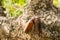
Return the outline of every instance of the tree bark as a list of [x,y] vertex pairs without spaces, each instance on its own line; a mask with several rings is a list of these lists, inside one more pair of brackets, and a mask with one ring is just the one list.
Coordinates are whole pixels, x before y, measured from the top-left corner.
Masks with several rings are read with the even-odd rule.
[[[35,40],[60,40],[60,13],[59,11],[58,8],[55,7],[53,4],[53,0],[29,0],[30,2],[28,3],[28,5],[25,7],[25,10],[23,16],[21,17],[23,20],[25,19],[26,20],[27,20],[26,23],[31,19],[31,17],[33,17],[34,15],[39,16],[39,18],[40,20],[37,21],[40,21],[40,23],[37,22],[35,22],[35,26],[34,27],[32,27],[31,32],[28,33],[31,35],[32,39],[33,40],[33,38],[37,38]],[[38,33],[35,33],[35,31],[34,30],[36,30],[37,27],[40,29],[38,30],[39,31],[39,35],[38,35]],[[40,25],[39,28],[38,25]],[[36,35],[37,37],[35,37]],[[36,19],[35,20],[36,20]],[[40,30],[40,31],[39,30]],[[39,36],[40,35],[40,36]]]

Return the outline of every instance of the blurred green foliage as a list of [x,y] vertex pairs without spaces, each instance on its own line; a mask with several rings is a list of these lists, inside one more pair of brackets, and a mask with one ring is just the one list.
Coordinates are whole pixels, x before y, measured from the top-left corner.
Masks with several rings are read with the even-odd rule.
[[26,4],[26,0],[12,0],[13,5],[15,3],[19,5],[20,6],[25,6]]
[[5,7],[8,12],[9,10],[9,13],[8,13],[10,17],[15,17],[21,15],[23,12],[24,11],[20,9],[24,8],[25,4],[26,6],[27,0],[2,0],[2,5],[3,3],[4,9]]
[[60,8],[60,0],[53,0],[54,7],[55,6],[58,8]]

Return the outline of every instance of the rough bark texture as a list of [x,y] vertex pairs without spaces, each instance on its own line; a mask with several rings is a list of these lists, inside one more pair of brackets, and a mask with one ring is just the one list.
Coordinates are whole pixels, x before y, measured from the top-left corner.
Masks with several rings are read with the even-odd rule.
[[[28,20],[35,15],[40,17],[41,23],[36,22],[33,28],[32,28],[30,33],[28,34],[31,35],[31,40],[60,40],[60,17],[59,19],[60,15],[59,17],[60,13],[59,12],[60,10],[53,5],[53,0],[31,0],[30,2],[25,9],[25,11],[22,17],[23,20]],[[38,34],[37,29],[38,28],[40,29],[38,30],[39,32]],[[27,15],[27,16],[26,17],[26,15]],[[38,27],[38,25],[39,25],[39,26]]]
[[[5,17],[0,17],[0,40],[60,40],[60,10],[57,8],[52,4],[52,0],[28,0],[28,3],[26,7],[25,8],[23,15],[16,19],[12,19]],[[26,34],[25,31],[24,33],[22,28],[24,28],[26,24],[33,16],[39,16],[39,19],[35,19],[34,23],[35,21],[35,24],[32,28],[29,33]],[[8,31],[7,32],[7,30],[8,30]]]

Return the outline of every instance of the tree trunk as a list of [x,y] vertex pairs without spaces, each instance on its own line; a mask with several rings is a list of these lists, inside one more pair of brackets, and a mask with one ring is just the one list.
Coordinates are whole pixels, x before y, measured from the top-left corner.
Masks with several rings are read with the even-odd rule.
[[[34,40],[60,40],[60,14],[58,8],[55,7],[53,4],[53,0],[29,0],[30,2],[28,3],[28,5],[25,7],[25,10],[23,16],[20,18],[25,21],[26,24],[31,19],[31,17],[33,17],[35,15],[35,16],[39,16],[39,18],[40,20],[37,21],[40,21],[40,23],[37,22],[36,21],[34,27],[32,27],[32,29],[30,30],[31,32],[28,33],[30,34],[32,39],[31,40],[33,40],[33,38],[36,38]],[[37,28],[39,28],[38,32],[39,31],[39,34],[38,33],[35,33],[36,31],[33,30],[36,30]],[[36,19],[35,20],[36,20]],[[39,26],[38,25],[39,25]],[[39,31],[40,30],[40,31]]]

